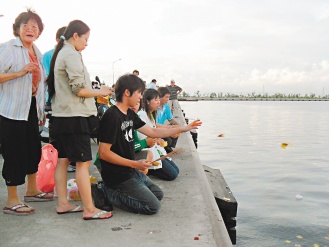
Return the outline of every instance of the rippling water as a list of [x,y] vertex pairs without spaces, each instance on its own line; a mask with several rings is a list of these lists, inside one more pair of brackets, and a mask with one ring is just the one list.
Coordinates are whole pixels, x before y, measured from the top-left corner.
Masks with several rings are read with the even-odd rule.
[[[237,228],[237,246],[247,247],[252,246],[315,246],[329,246],[329,102],[281,102],[257,101],[259,102],[213,101],[201,101],[197,102],[179,102],[187,117],[192,119],[199,118],[203,121],[203,125],[198,131],[198,152],[203,163],[211,167],[220,169],[238,202]],[[288,143],[286,149],[281,147],[281,143]],[[217,136],[224,133],[224,137]]]

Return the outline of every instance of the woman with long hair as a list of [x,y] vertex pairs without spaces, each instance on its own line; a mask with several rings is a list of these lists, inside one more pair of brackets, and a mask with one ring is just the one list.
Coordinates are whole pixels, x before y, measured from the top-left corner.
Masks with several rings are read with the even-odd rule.
[[[91,88],[91,82],[89,74],[83,62],[81,52],[86,48],[90,34],[90,29],[85,23],[79,20],[75,20],[70,22],[57,45],[52,58],[50,71],[48,79],[47,78],[49,94],[52,99],[52,120],[50,132],[50,136],[54,139],[54,145],[58,152],[58,161],[55,172],[56,191],[58,196],[57,214],[61,214],[77,212],[83,212],[83,219],[87,220],[96,219],[106,219],[111,217],[113,213],[97,209],[94,205],[92,201],[90,181],[89,178],[89,168],[92,157],[90,136],[97,124],[97,112],[94,100],[94,96],[104,96],[112,94],[110,88],[103,86],[99,89],[95,90]],[[68,202],[67,197],[67,168],[70,162],[76,162],[76,181],[82,201],[83,207],[73,205]]]
[[[160,95],[158,91],[154,89],[147,89],[143,94],[141,110],[138,113],[139,117],[148,125],[153,128],[156,128],[156,118],[157,110],[160,104]],[[164,180],[171,181],[177,178],[179,173],[179,169],[175,163],[173,162],[171,158],[166,158],[161,161],[163,167],[156,169],[159,167],[150,167],[148,171],[148,175],[152,175]],[[165,143],[164,139],[156,138],[154,147],[150,147],[153,151],[153,157],[156,157],[157,152],[159,156],[165,155],[166,153],[163,147]],[[148,138],[141,133],[137,133],[140,140]]]

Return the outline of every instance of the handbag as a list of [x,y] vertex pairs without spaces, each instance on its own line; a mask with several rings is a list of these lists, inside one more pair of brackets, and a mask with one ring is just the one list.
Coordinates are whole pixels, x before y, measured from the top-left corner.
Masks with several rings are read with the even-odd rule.
[[48,144],[42,147],[42,154],[38,169],[36,176],[36,180],[37,186],[38,189],[44,192],[50,192],[54,191],[55,184],[54,175],[57,163],[58,157],[58,153],[56,149],[50,144]]

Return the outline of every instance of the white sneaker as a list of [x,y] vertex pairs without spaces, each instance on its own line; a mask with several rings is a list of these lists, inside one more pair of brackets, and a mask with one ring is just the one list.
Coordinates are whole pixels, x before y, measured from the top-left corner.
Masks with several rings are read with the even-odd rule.
[[75,166],[69,165],[67,168],[67,172],[75,172],[76,168]]

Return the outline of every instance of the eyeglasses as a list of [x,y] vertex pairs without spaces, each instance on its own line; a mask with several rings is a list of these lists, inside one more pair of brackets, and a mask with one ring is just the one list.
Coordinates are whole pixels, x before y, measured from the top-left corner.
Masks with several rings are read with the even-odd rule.
[[39,30],[38,26],[34,25],[23,24],[22,23],[21,28],[25,30],[32,29],[34,31],[38,31]]

